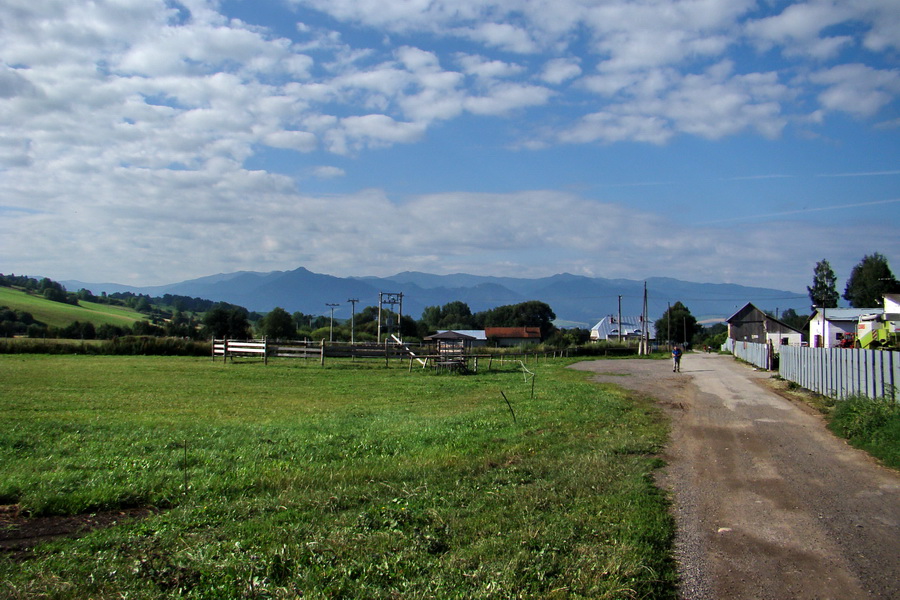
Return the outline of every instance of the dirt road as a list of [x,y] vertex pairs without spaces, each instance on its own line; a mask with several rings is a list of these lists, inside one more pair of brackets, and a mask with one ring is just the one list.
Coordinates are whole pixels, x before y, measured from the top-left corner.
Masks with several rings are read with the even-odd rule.
[[781,397],[770,388],[770,373],[757,371],[727,356],[691,353],[682,360],[682,373],[673,373],[670,362],[645,360],[589,361],[573,366],[596,374],[596,379],[654,396],[672,415],[672,435],[666,458],[668,464],[660,483],[672,493],[678,530],[676,545],[682,582],[681,597],[691,600],[761,599],[900,599],[900,474],[882,467],[828,432],[821,416],[805,405]]

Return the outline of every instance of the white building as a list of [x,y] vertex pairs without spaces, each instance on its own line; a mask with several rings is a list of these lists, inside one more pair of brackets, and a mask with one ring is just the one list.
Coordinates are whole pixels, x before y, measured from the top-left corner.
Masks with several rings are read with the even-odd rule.
[[842,339],[849,334],[855,338],[860,316],[864,315],[881,314],[885,312],[883,308],[818,308],[810,320],[810,346],[830,348],[839,346]]
[[[592,341],[618,341],[621,333],[621,340],[640,340],[642,335],[643,323],[642,317],[622,317],[621,324],[618,320],[618,317],[614,315],[609,315],[600,320],[590,331],[590,337]],[[655,340],[656,335],[653,322],[647,323],[648,335],[648,339]]]

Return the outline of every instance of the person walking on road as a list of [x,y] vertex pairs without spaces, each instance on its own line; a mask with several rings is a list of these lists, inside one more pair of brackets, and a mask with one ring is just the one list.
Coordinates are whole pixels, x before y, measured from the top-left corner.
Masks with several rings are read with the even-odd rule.
[[682,356],[682,351],[677,345],[672,349],[673,365],[673,372],[680,372],[680,363]]

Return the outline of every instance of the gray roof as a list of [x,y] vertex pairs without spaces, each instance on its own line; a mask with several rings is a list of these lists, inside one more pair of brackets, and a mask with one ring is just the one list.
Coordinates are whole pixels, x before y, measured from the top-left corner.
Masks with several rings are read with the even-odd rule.
[[[623,336],[640,336],[642,329],[641,317],[637,316],[628,317],[623,316],[620,324],[617,316],[611,315],[605,317],[594,326],[591,331],[597,331],[597,337],[603,339],[619,336],[619,330],[621,330]],[[655,339],[655,331],[653,321],[647,323],[648,334],[651,339]]]
[[484,329],[480,330],[439,330],[438,333],[439,334],[450,332],[461,334],[472,338],[476,340],[484,341],[488,340],[487,339]]
[[829,321],[857,321],[861,315],[878,314],[883,314],[884,308],[828,308],[826,309],[816,309],[816,312],[812,315],[811,319],[815,319],[817,315],[824,312],[825,319]]

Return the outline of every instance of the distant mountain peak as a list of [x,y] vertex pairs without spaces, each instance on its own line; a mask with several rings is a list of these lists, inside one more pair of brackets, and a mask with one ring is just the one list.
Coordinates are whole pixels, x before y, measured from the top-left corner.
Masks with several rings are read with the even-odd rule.
[[[345,304],[348,298],[358,298],[361,306],[377,306],[379,292],[403,292],[403,313],[418,318],[426,306],[440,306],[456,300],[466,302],[474,313],[499,306],[534,300],[547,302],[561,321],[592,325],[607,315],[617,313],[619,296],[623,297],[623,313],[640,314],[643,304],[644,280],[610,279],[562,273],[534,279],[463,274],[438,275],[415,271],[404,271],[388,277],[341,277],[316,273],[301,266],[289,271],[223,273],[167,285],[146,287],[77,283],[93,293],[127,291],[155,296],[169,293],[237,304],[254,311],[266,312],[277,306],[291,312],[299,311],[308,314],[327,314],[326,304],[336,303]],[[735,307],[750,302],[765,310],[793,308],[802,314],[808,310],[808,296],[794,292],[729,284],[693,283],[666,277],[647,278],[651,319],[658,318],[672,302],[681,301],[698,317],[726,317],[734,312]]]

